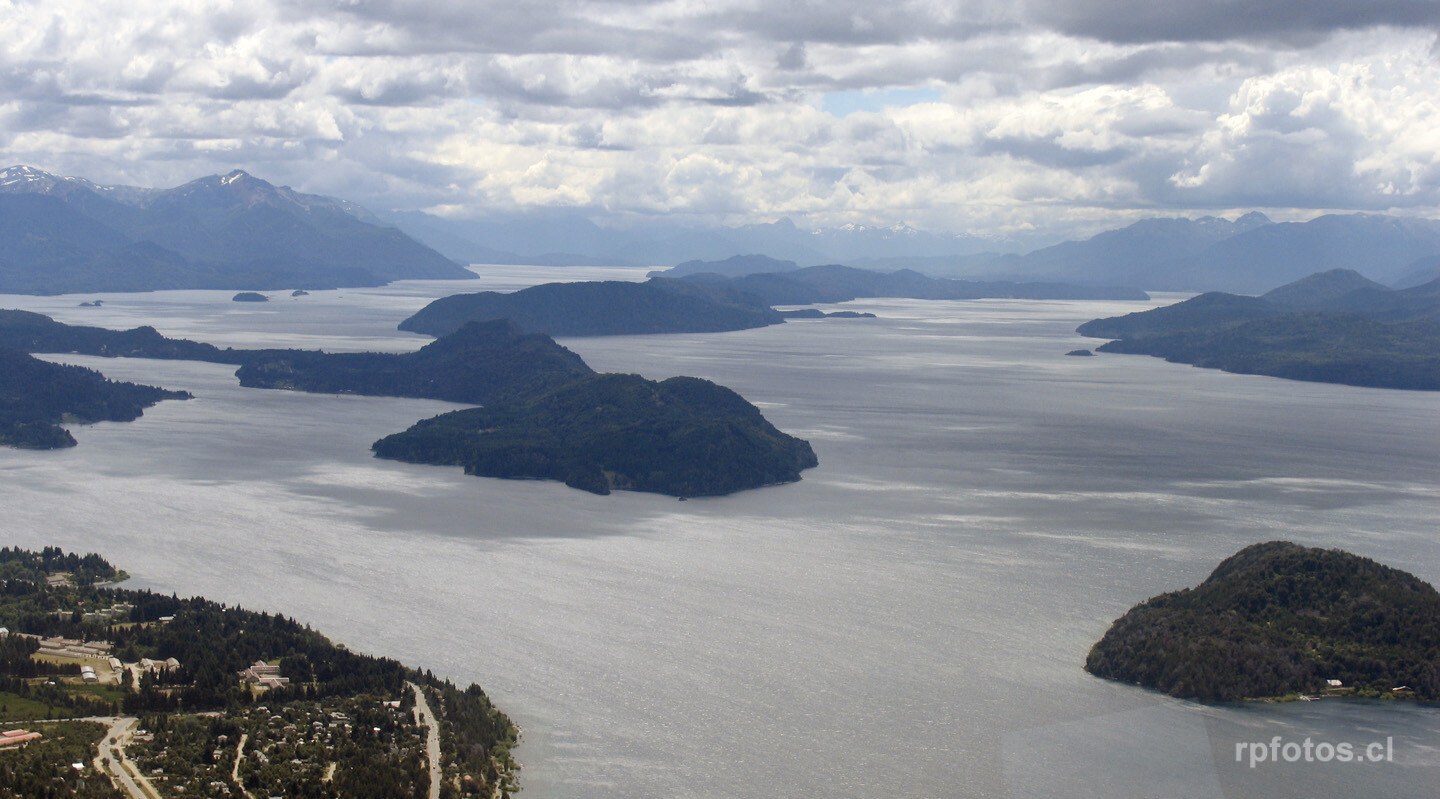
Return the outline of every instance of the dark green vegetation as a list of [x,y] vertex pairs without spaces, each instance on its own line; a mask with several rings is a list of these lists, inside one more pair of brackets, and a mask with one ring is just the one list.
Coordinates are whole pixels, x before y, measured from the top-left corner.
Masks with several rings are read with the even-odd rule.
[[511,319],[526,331],[558,336],[592,336],[634,334],[722,332],[759,327],[784,322],[780,315],[755,298],[729,289],[662,279],[652,279],[643,283],[608,281],[543,284],[511,293],[486,292],[450,296],[434,301],[399,325],[401,330],[439,336],[449,334],[467,322]]
[[726,277],[718,274],[690,271],[683,278],[685,282],[728,288],[739,293],[751,295],[766,305],[786,305],[845,302],[859,298],[903,298],[941,300],[1008,298],[1031,299],[1090,299],[1145,300],[1149,296],[1139,289],[1072,285],[1064,283],[1027,283],[1004,281],[983,282],[930,277],[912,270],[904,269],[893,272],[880,272],[838,265],[826,265],[780,272],[750,274],[739,277]]
[[602,494],[614,489],[629,489],[683,496],[716,495],[798,479],[801,470],[818,464],[810,444],[777,431],[756,408],[733,391],[698,378],[678,377],[656,383],[634,375],[605,374],[585,377],[533,398],[441,415],[374,444],[377,455],[409,461],[463,466],[467,473],[496,477],[558,479],[570,486]]
[[131,421],[142,415],[143,409],[165,399],[183,399],[191,397],[188,393],[108,380],[96,371],[77,366],[50,363],[13,349],[0,348],[0,444],[31,449],[51,449],[75,446],[75,439],[59,424],[66,422]]
[[[400,708],[390,709],[381,703],[393,697],[362,694],[288,703],[281,707],[257,706],[216,717],[152,715],[141,718],[141,726],[153,735],[153,740],[131,744],[126,751],[144,774],[156,769],[164,772],[166,792],[177,797],[215,795],[209,786],[217,782],[233,788],[232,771],[242,734],[246,741],[236,774],[240,785],[256,797],[284,796],[288,799],[422,799],[427,796],[428,778],[424,734],[412,717],[413,694],[405,691]],[[325,779],[332,763],[335,771]]]
[[507,398],[536,396],[592,371],[579,356],[543,335],[522,333],[513,322],[502,320],[483,323],[470,323],[410,354],[359,353],[337,354],[295,350],[256,354],[237,371],[242,386],[287,389],[321,393],[343,393],[424,398],[480,404]]
[[[423,398],[482,404],[508,421],[506,436],[489,436],[476,446],[477,435],[453,424],[420,425],[376,444],[377,454],[417,462],[465,465],[471,473],[489,476],[553,478],[600,493],[619,488],[684,495],[713,495],[798,479],[800,470],[817,464],[809,444],[777,432],[756,408],[729,390],[695,378],[677,378],[658,385],[634,376],[596,376],[581,358],[544,335],[524,333],[510,320],[470,323],[410,354],[365,353],[337,354],[297,350],[220,350],[208,344],[166,338],[150,327],[121,331],[64,325],[39,314],[0,310],[0,344],[42,351],[137,357],[180,358],[241,365],[236,374],[244,387]],[[628,389],[605,393],[604,402],[587,405],[600,386],[613,386],[598,377],[613,378]]]
[[0,581],[15,580],[32,583],[43,581],[48,574],[61,573],[69,574],[72,582],[78,585],[88,585],[125,579],[124,573],[118,571],[107,561],[97,554],[80,555],[66,552],[57,547],[45,547],[39,553],[17,548],[5,547],[0,549]]
[[[106,726],[100,723],[72,721],[47,724],[34,728],[43,734],[44,738],[19,749],[0,752],[0,799],[120,799],[126,795],[114,788],[108,780],[98,775],[89,767],[98,743],[105,736]],[[71,763],[85,763],[85,772],[76,772]]]
[[269,298],[266,295],[255,292],[240,292],[232,297],[232,301],[237,302],[250,302],[255,303],[268,302]]
[[191,360],[240,364],[250,356],[246,351],[221,350],[211,345],[180,339],[167,339],[152,327],[144,326],[125,331],[61,323],[41,314],[20,310],[0,309],[0,346],[31,353],[72,353],[110,357],[126,357]]
[[239,172],[203,178],[170,190],[100,187],[82,179],[61,178],[24,166],[4,170],[4,187],[0,189],[0,292],[43,294],[97,291],[145,291],[182,288],[239,289],[321,288],[380,285],[398,279],[464,279],[475,275],[353,205],[332,198],[301,194]]
[[1097,348],[1102,352],[1149,354],[1172,361],[1233,372],[1371,387],[1440,391],[1440,280],[1403,290],[1389,290],[1345,269],[1314,275],[1257,297],[1209,292],[1177,304],[1139,313],[1088,322],[1077,329],[1082,335],[1116,339]]
[[[332,749],[323,757],[339,765],[332,782],[283,791],[284,796],[351,797],[423,796],[427,780],[412,758],[397,757],[397,746],[420,752],[408,712],[393,714],[379,700],[410,696],[407,681],[426,691],[441,722],[441,745],[464,760],[446,773],[489,797],[489,788],[507,784],[516,767],[510,755],[519,732],[477,685],[463,690],[426,672],[410,669],[393,660],[352,652],[291,618],[225,606],[208,600],[89,585],[49,585],[42,574],[14,573],[0,583],[0,624],[11,632],[0,644],[0,705],[36,710],[39,719],[98,714],[138,715],[161,742],[176,746],[176,756],[165,761],[181,775],[214,763],[220,735],[228,735],[228,756],[233,764],[239,731],[249,732],[254,750],[273,743],[268,760],[278,768],[266,770],[266,759],[256,758],[240,772],[251,786],[282,784],[286,773],[304,771],[289,761],[315,738],[311,716],[344,712],[348,724],[326,729]],[[175,658],[180,666],[143,674],[138,684],[105,680],[99,685],[81,683],[77,677],[79,661],[49,662],[30,658],[39,644],[28,634],[113,643],[113,655],[127,663]],[[48,548],[40,553],[0,549],[0,564],[50,564],[89,570],[93,575],[117,573],[98,554],[78,557]],[[260,659],[278,665],[291,684],[258,692],[240,681],[236,673]],[[85,612],[118,604],[128,603],[127,617],[86,621]],[[4,771],[6,753],[0,753],[0,786],[16,773]],[[86,756],[67,757],[62,764],[91,761],[93,749]],[[192,715],[204,712],[219,715],[197,720]],[[229,778],[228,763],[217,771]],[[318,758],[319,748],[303,750]],[[45,766],[35,762],[26,774]]]
[[1406,688],[1418,698],[1440,700],[1440,592],[1412,575],[1339,550],[1325,550],[1276,541],[1248,547],[1222,562],[1200,586],[1157,596],[1137,606],[1116,621],[1088,655],[1084,668],[1097,676],[1138,684],[1177,696],[1213,701],[1265,698],[1324,691],[1332,678],[1369,696],[1394,696],[1396,688]]

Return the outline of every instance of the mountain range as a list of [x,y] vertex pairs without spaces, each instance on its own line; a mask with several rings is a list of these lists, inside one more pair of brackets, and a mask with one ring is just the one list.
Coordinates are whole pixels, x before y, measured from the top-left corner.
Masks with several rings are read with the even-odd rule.
[[[578,213],[515,214],[475,220],[448,220],[416,212],[389,217],[393,223],[462,262],[626,265],[681,264],[678,276],[688,271],[686,262],[718,263],[738,257],[794,262],[788,269],[837,263],[886,273],[907,269],[928,275],[986,281],[1047,282],[1131,286],[1162,291],[1257,293],[1275,285],[1334,268],[1353,269],[1390,286],[1418,285],[1440,275],[1440,221],[1369,214],[1329,214],[1304,222],[1275,222],[1257,211],[1234,218],[1149,218],[1087,238],[1024,251],[1017,241],[990,240],[974,236],[941,236],[904,225],[805,229],[788,220],[739,227],[693,228],[656,223],[641,229],[606,229]],[[784,271],[756,266],[749,271]]]
[[237,289],[326,288],[381,285],[399,279],[464,279],[474,274],[351,203],[276,186],[242,171],[205,177],[171,189],[101,186],[83,178],[59,177],[25,165],[0,170],[0,292],[41,294],[194,288]]
[[377,285],[400,279],[462,279],[474,276],[458,264],[495,263],[553,265],[665,265],[758,256],[803,267],[838,264],[882,272],[908,270],[931,276],[991,282],[1066,283],[1094,286],[1135,286],[1146,290],[1254,294],[1318,271],[1343,268],[1400,289],[1440,277],[1440,221],[1369,214],[1329,214],[1304,222],[1275,222],[1257,211],[1234,218],[1149,218],[1084,239],[1026,250],[1040,239],[992,239],[971,235],[940,235],[903,224],[806,229],[788,219],[731,227],[698,227],[664,219],[623,227],[605,227],[578,210],[495,213],[476,219],[451,219],[416,211],[385,211],[383,218],[353,203],[276,186],[239,170],[164,189],[101,185],[83,178],[55,176],[29,166],[0,170],[0,292],[49,293],[199,288],[265,290]]
[[721,260],[738,255],[757,253],[810,266],[856,259],[901,257],[936,258],[997,253],[1009,243],[967,235],[939,235],[901,224],[886,226],[847,225],[821,230],[803,229],[786,217],[770,223],[704,228],[660,221],[633,228],[606,228],[577,212],[540,212],[520,214],[497,214],[478,219],[448,219],[421,212],[398,212],[384,215],[389,222],[461,263],[495,263],[563,266],[582,265],[669,265],[692,259]]

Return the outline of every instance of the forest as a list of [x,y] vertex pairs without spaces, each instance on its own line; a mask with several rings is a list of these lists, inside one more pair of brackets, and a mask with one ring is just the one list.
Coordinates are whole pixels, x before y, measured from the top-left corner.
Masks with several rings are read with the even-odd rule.
[[1237,373],[1265,375],[1289,379],[1391,389],[1440,390],[1440,280],[1404,290],[1390,290],[1348,270],[1333,270],[1287,284],[1258,297],[1211,292],[1165,307],[1085,323],[1077,329],[1082,335],[1116,339],[1096,348],[1100,352],[1153,355],[1171,361]]
[[617,489],[647,491],[682,497],[716,495],[799,479],[800,471],[818,463],[809,443],[778,431],[749,403],[733,391],[698,378],[678,377],[656,383],[636,375],[602,374],[575,380],[538,397],[443,414],[376,442],[373,449],[381,457],[417,462],[464,466],[466,473],[494,477],[562,480],[569,486],[601,494]]
[[1339,680],[1347,692],[1371,697],[1440,699],[1440,592],[1414,576],[1353,554],[1277,541],[1253,545],[1224,560],[1198,587],[1163,594],[1139,604],[1117,620],[1090,652],[1084,667],[1097,676],[1145,686],[1178,697],[1212,701],[1270,698],[1327,692],[1330,680]]
[[166,399],[188,399],[189,393],[108,380],[101,373],[83,367],[50,363],[13,349],[0,348],[0,444],[31,449],[54,449],[75,446],[73,435],[59,425],[63,422],[131,421],[142,415],[144,409]]

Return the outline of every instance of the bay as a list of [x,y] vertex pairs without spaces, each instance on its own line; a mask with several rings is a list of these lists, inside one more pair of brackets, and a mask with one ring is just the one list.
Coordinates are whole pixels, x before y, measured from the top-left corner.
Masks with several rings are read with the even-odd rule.
[[[1428,707],[1335,702],[1207,707],[1092,678],[1080,668],[1089,647],[1134,602],[1202,580],[1220,560],[1247,544],[1274,539],[1349,549],[1440,583],[1440,395],[1311,384],[1207,371],[1137,356],[1064,357],[1064,352],[1098,343],[1072,333],[1078,323],[1153,303],[869,300],[844,304],[880,318],[809,320],[736,333],[561,340],[599,370],[706,377],[739,390],[783,430],[811,439],[822,464],[795,484],[688,502],[637,493],[597,497],[552,483],[467,478],[456,470],[374,460],[369,443],[454,404],[240,389],[227,366],[64,356],[113,377],[191,390],[197,399],[159,404],[135,422],[73,428],[79,447],[49,454],[0,449],[4,543],[102,551],[145,586],[294,615],[350,646],[481,684],[524,728],[522,794],[534,797],[1413,796],[1435,784],[1440,715]],[[393,326],[436,295],[560,279],[639,278],[644,271],[481,267],[482,281],[342,290],[242,307],[220,291],[101,296],[102,308],[76,308],[81,297],[0,297],[0,306],[45,311],[64,321],[122,327],[151,323],[164,333],[225,345],[404,351],[426,342]],[[1392,738],[1393,762],[1237,764],[1235,745],[1273,738],[1337,742]]]

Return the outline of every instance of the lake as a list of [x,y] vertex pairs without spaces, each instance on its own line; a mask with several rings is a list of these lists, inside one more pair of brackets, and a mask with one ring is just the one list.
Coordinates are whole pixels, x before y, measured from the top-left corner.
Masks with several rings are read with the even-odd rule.
[[[133,585],[286,613],[353,647],[480,685],[523,727],[521,796],[543,799],[603,797],[1412,796],[1432,790],[1440,773],[1440,711],[1429,707],[1339,701],[1208,707],[1093,678],[1081,669],[1088,648],[1135,602],[1202,581],[1220,560],[1251,543],[1276,539],[1351,550],[1440,584],[1440,393],[1386,391],[1226,374],[1135,356],[1064,357],[1067,351],[1097,344],[1072,332],[1079,322],[1174,301],[1167,296],[1150,303],[866,300],[843,305],[880,318],[808,320],[735,333],[560,340],[598,370],[706,377],[740,391],[784,431],[810,439],[821,462],[798,483],[689,502],[623,491],[603,498],[552,483],[467,478],[457,470],[372,459],[370,442],[456,405],[431,401],[302,394],[239,388],[231,366],[52,355],[124,379],[192,391],[196,399],[161,403],[135,422],[72,427],[78,448],[42,453],[0,449],[4,544],[100,552],[133,575]],[[394,330],[399,321],[438,295],[567,279],[640,278],[645,270],[479,267],[481,281],[395,284],[240,305],[228,291],[0,298],[0,305],[49,313],[62,321],[116,327],[152,324],[163,333],[229,346],[294,346],[338,351],[415,349],[429,339]],[[1389,743],[1385,763],[1250,763],[1248,745],[1286,742]]]

